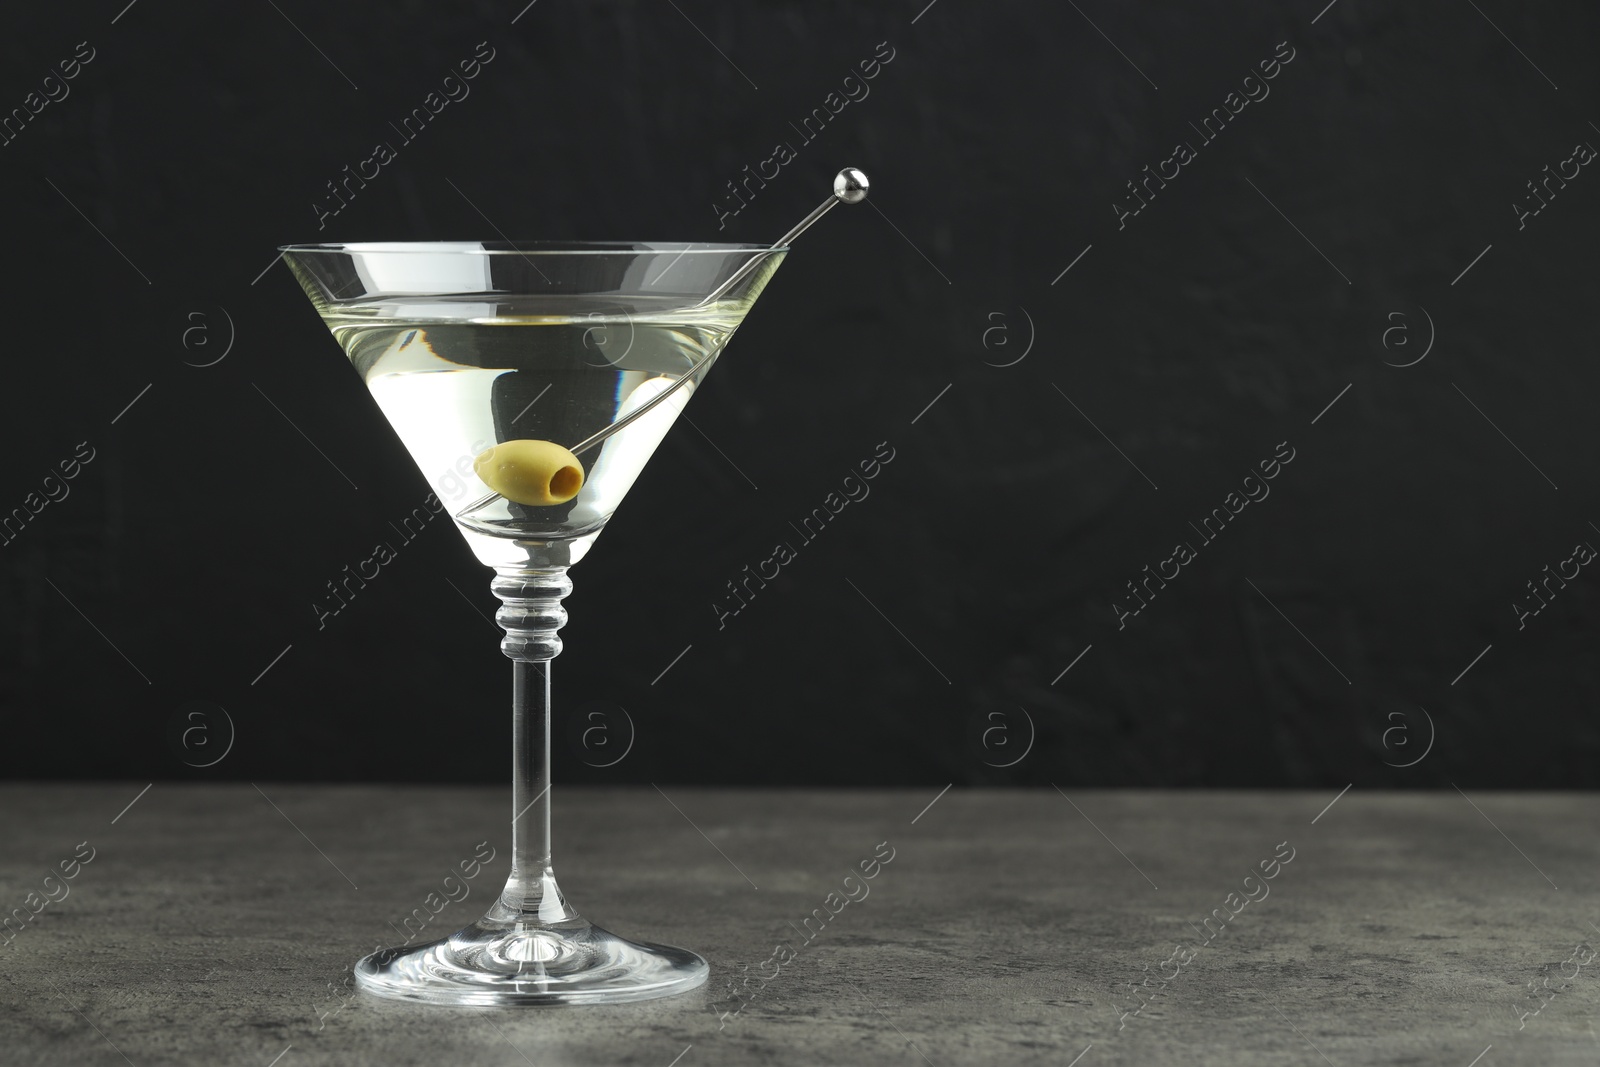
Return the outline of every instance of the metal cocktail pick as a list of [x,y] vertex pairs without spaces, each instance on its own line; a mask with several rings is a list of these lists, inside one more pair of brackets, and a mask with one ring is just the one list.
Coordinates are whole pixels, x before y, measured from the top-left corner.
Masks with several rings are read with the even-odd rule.
[[[870,185],[867,176],[857,168],[846,167],[837,174],[833,183],[833,193],[791,230],[774,243],[773,248],[788,247],[800,235],[840,202],[854,204],[866,199]],[[752,258],[720,287],[701,302],[701,306],[713,303],[731,289],[760,263],[760,259]],[[592,441],[596,442],[623,423],[619,421],[606,431],[590,439],[571,451],[578,453]],[[664,399],[667,394],[663,394],[659,399]]]
[[[796,226],[774,243],[773,248],[784,248],[840,202],[855,204],[866,199],[870,184],[865,173],[848,166],[837,174],[833,183],[833,193]],[[720,347],[704,356],[670,387],[627,415],[570,449],[574,455],[582,454],[644,415],[671,396],[721,351]],[[714,292],[700,302],[700,306],[713,304],[756,268],[764,257],[751,259]]]
[[[867,176],[858,168],[846,167],[834,177],[832,194],[775,243],[772,248],[783,248],[789,245],[838,203],[855,204],[866,199],[870,186]],[[674,394],[698,372],[720,353],[723,345],[704,355],[669,387],[625,416],[570,449],[574,456],[591,449],[645,415]],[[698,307],[713,304],[755,269],[766,257],[753,257],[716,290],[699,303]],[[501,494],[491,493],[460,511],[458,516],[471,514],[498,498]]]

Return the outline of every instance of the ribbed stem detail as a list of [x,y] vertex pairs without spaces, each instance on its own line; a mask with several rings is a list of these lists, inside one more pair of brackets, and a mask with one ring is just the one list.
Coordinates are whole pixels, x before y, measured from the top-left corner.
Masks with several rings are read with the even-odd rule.
[[492,592],[503,601],[495,620],[506,632],[501,644],[504,654],[514,660],[525,662],[548,662],[562,651],[563,643],[556,633],[569,619],[560,601],[573,590],[564,568],[556,570],[499,569],[491,584]]

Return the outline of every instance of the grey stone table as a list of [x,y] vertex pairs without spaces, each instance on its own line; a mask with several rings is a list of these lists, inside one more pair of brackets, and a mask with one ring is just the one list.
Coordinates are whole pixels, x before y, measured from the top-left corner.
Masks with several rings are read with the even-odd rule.
[[[0,948],[0,1064],[341,1064],[875,1064],[1434,1064],[1487,1066],[1600,1062],[1597,864],[1600,797],[1552,794],[980,791],[734,791],[685,788],[558,791],[555,866],[569,897],[592,919],[627,935],[693,947],[713,963],[711,983],[687,995],[640,1005],[544,1010],[453,1009],[376,1000],[345,989],[349,963],[376,945],[398,943],[408,914],[429,917],[428,938],[473,918],[506,874],[508,798],[504,790],[376,787],[131,785],[0,785],[0,907],[13,916]],[[450,872],[490,853],[460,902],[438,903]],[[870,881],[846,879],[875,853],[893,856]]]

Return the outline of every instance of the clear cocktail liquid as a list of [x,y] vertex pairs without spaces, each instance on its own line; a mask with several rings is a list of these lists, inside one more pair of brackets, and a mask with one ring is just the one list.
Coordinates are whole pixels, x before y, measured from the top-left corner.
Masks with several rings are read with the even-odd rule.
[[708,354],[720,351],[747,310],[739,305],[624,313],[598,304],[587,311],[570,297],[560,298],[562,315],[539,314],[540,298],[501,299],[487,306],[478,298],[440,299],[412,308],[390,302],[332,308],[323,317],[446,510],[457,519],[478,551],[480,536],[541,541],[581,539],[598,532],[622,500],[710,366],[710,361],[670,398],[580,455],[585,483],[574,500],[550,506],[523,505],[499,497],[472,508],[492,491],[473,473],[473,459],[494,444],[520,439],[547,440],[572,449],[670,388]]

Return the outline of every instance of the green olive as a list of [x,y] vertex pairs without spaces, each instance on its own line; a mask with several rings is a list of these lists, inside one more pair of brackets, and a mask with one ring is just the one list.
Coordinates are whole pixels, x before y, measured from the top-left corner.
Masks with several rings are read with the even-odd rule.
[[546,440],[519,439],[500,443],[482,452],[474,461],[474,469],[479,478],[491,489],[507,499],[524,505],[545,506],[566,503],[577,495],[584,482],[584,470],[578,458],[565,447]]

